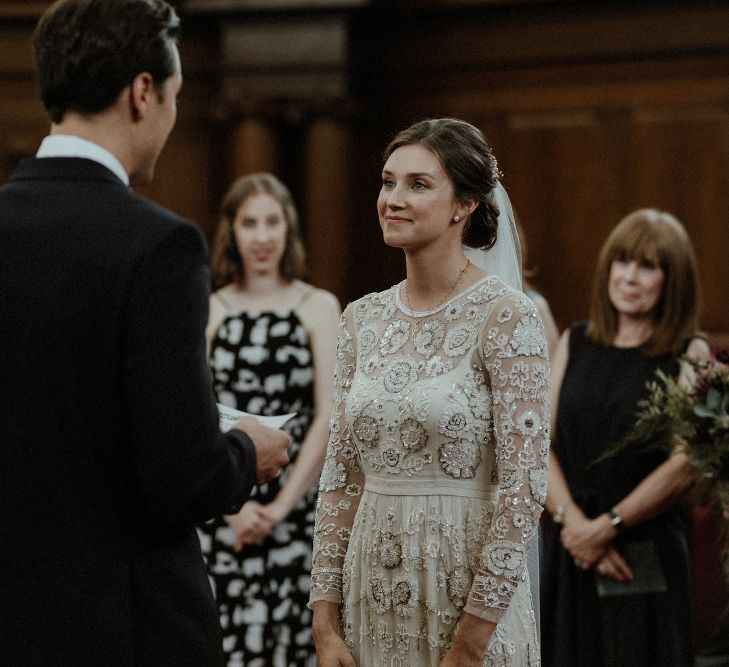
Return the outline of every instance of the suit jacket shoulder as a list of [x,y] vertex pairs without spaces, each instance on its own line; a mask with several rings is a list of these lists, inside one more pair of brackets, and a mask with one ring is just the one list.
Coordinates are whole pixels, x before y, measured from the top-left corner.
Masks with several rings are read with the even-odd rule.
[[0,534],[0,598],[10,602],[0,610],[0,661],[4,664],[219,664],[219,624],[193,525],[246,500],[255,479],[255,449],[242,433],[221,435],[205,350],[204,329],[207,318],[209,279],[205,243],[196,225],[133,193],[105,167],[84,159],[46,158],[25,161],[0,191],[0,412]]

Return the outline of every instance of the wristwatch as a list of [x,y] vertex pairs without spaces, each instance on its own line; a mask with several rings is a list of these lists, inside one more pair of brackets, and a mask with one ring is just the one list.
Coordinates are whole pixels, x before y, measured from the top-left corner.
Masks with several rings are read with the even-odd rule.
[[617,514],[611,509],[607,513],[610,520],[611,525],[615,528],[616,532],[620,533],[625,527],[621,516]]

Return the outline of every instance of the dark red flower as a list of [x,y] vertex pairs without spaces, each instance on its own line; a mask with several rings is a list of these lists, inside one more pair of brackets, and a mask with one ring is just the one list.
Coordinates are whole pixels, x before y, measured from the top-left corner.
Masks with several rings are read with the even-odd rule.
[[717,361],[724,364],[729,364],[729,350],[725,349],[720,349],[714,355]]

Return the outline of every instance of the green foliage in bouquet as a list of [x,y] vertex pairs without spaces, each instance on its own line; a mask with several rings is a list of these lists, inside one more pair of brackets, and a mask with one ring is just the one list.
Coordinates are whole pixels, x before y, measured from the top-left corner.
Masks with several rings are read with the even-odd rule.
[[[598,459],[596,463],[611,457],[629,447],[637,446],[647,450],[660,450],[669,455],[678,447],[682,447],[694,468],[699,488],[707,501],[716,504],[720,514],[723,533],[729,536],[729,365],[729,353],[721,351],[710,362],[701,362],[685,357],[681,360],[694,368],[694,379],[691,387],[660,371],[656,371],[656,379],[647,383],[649,395],[638,403],[639,410],[633,429],[614,447]],[[723,553],[725,573],[729,582],[729,546]]]

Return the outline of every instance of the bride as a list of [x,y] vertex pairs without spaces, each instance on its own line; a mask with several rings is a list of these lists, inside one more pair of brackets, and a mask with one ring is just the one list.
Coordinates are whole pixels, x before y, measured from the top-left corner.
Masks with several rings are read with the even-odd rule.
[[383,292],[368,295],[349,305],[342,316],[337,352],[333,414],[317,506],[310,604],[314,609],[313,634],[321,667],[387,666],[478,667],[485,665],[538,665],[540,660],[527,556],[536,534],[546,492],[549,412],[547,347],[535,305],[520,291],[519,254],[507,196],[499,183],[496,162],[480,131],[462,120],[426,120],[401,132],[387,147],[377,208],[385,243],[404,249],[407,279]]

